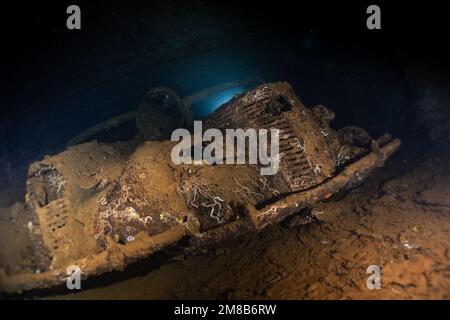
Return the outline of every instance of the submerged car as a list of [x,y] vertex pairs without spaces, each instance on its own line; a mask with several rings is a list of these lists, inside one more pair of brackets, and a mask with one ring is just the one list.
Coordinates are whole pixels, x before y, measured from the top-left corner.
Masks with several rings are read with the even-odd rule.
[[65,283],[69,266],[78,266],[85,278],[116,270],[122,270],[129,264],[176,244],[183,246],[187,252],[204,250],[221,242],[251,232],[256,232],[287,217],[302,214],[320,202],[329,200],[336,194],[355,187],[381,166],[400,147],[400,141],[386,134],[377,139],[371,138],[362,128],[350,127],[334,130],[329,126],[335,115],[333,111],[321,105],[311,108],[304,106],[287,82],[263,83],[233,98],[203,120],[204,129],[215,128],[223,131],[236,128],[279,129],[279,169],[275,175],[260,175],[260,164],[211,164],[206,162],[191,164],[174,164],[171,160],[171,151],[176,142],[167,140],[159,141],[105,143],[94,141],[71,145],[66,151],[30,165],[27,182],[26,207],[36,217],[30,229],[42,249],[42,255],[46,255],[48,263],[37,272],[13,272],[0,274],[0,286],[2,291],[13,292],[57,286]]

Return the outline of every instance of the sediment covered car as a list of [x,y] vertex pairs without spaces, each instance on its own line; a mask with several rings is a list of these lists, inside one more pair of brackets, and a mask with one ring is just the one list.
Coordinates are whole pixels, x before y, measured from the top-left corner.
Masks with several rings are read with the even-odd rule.
[[78,266],[85,278],[116,270],[123,270],[127,265],[165,248],[182,243],[188,253],[207,249],[223,241],[250,232],[256,232],[289,216],[305,214],[319,202],[329,200],[336,194],[357,186],[386,161],[400,147],[400,141],[387,134],[374,140],[362,128],[350,127],[334,130],[329,126],[335,115],[331,110],[321,105],[311,108],[304,106],[287,82],[265,83],[247,92],[237,95],[203,120],[204,129],[213,128],[223,131],[233,128],[279,129],[279,169],[275,175],[260,175],[260,164],[211,164],[206,162],[191,164],[173,164],[171,152],[177,141],[148,141],[136,146],[134,142],[102,143],[95,141],[71,146],[65,151],[32,164],[29,169],[27,182],[26,207],[35,217],[31,231],[41,244],[43,254],[47,256],[48,264],[40,268],[39,273],[33,272],[0,274],[0,286],[2,291],[13,292],[64,285],[68,266]]

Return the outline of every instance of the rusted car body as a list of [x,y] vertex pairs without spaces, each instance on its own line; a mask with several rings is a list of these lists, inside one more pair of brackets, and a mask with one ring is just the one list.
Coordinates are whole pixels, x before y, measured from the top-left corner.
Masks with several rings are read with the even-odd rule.
[[65,151],[32,164],[28,173],[26,205],[36,216],[34,232],[39,235],[51,263],[38,273],[23,273],[0,275],[0,286],[3,291],[13,292],[64,285],[67,267],[71,265],[79,266],[85,278],[116,270],[123,270],[127,265],[163,249],[175,245],[185,238],[186,251],[204,250],[221,242],[249,232],[257,232],[267,226],[294,215],[302,214],[319,202],[328,201],[336,194],[355,187],[381,166],[400,147],[400,141],[386,134],[374,140],[362,129],[351,127],[335,130],[329,126],[335,115],[331,110],[321,105],[311,108],[304,106],[287,82],[266,83],[237,96],[222,106],[204,120],[204,129],[215,128],[224,131],[230,128],[280,129],[280,170],[273,176],[261,176],[258,165],[242,164],[208,164],[174,165],[170,157],[175,141],[147,141],[136,147],[126,143],[103,144],[96,141],[71,146]]

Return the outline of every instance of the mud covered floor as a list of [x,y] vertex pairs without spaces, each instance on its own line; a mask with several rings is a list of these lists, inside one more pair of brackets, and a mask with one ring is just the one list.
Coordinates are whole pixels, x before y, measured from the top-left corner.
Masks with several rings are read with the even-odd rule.
[[[88,284],[79,293],[61,294],[39,294],[39,298],[78,299],[303,299],[450,299],[450,158],[449,154],[435,151],[417,152],[404,145],[396,156],[371,179],[359,188],[346,195],[338,202],[331,202],[317,209],[320,220],[306,225],[299,224],[295,219],[269,227],[259,234],[255,234],[227,243],[205,255],[193,256],[176,255],[164,264],[147,262],[111,277],[100,283]],[[373,263],[382,267],[381,290],[368,290],[366,286],[366,268]]]

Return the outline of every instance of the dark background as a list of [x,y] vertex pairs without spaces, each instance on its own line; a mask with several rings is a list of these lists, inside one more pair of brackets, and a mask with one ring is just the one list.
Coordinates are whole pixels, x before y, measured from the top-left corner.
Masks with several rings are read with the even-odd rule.
[[[336,111],[335,127],[353,124],[364,127],[375,136],[388,130],[411,144],[419,136],[428,138],[419,142],[428,145],[449,137],[449,51],[446,47],[449,38],[448,15],[444,2],[382,1],[297,1],[293,3],[281,1],[121,1],[77,0],[73,1],[18,1],[1,4],[2,74],[0,124],[1,141],[0,156],[0,194],[11,201],[19,199],[5,190],[14,190],[14,195],[22,193],[27,167],[31,162],[64,150],[67,141],[85,129],[118,114],[135,109],[140,99],[149,88],[162,85],[172,87],[181,97],[226,81],[232,81],[256,74],[267,81],[288,80],[307,107],[322,104]],[[66,25],[66,7],[74,3],[81,7],[81,30],[67,30]],[[366,25],[366,7],[375,3],[381,7],[381,30],[367,30]]]

